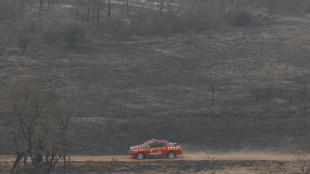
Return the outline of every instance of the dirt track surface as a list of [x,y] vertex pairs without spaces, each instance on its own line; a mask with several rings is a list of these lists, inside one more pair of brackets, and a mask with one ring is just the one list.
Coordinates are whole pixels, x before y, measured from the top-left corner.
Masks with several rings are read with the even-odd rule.
[[[285,154],[251,153],[246,153],[242,154],[238,153],[229,153],[227,154],[211,154],[209,155],[212,160],[218,161],[292,161],[296,160],[295,155]],[[138,160],[128,155],[112,155],[98,156],[76,155],[72,155],[71,157],[71,161],[76,162],[84,162],[88,161],[101,162],[107,162],[112,160],[116,161],[125,162],[137,162]],[[172,161],[177,160],[194,161],[198,161],[209,160],[208,156],[204,153],[188,153],[186,154],[179,155],[174,159],[170,159],[163,157],[156,158],[156,157],[151,158],[147,158],[141,161],[167,160]],[[9,163],[14,161],[15,157],[14,156],[2,155],[4,156],[0,156],[0,162],[4,162]]]
[[[211,153],[210,157],[214,160],[223,160],[227,161],[231,160],[238,161],[252,160],[254,161],[258,160],[277,161],[290,161],[295,160],[295,159],[294,155],[288,155],[266,154],[235,154],[231,153],[233,154],[218,154],[212,155]],[[115,156],[73,156],[71,157],[72,161],[82,162],[83,161],[111,161],[111,159],[118,160],[116,161],[131,162],[136,162],[138,161],[134,158],[127,155],[117,155]],[[177,158],[173,159],[172,160],[181,160],[195,161],[208,160],[208,158],[206,154],[200,153],[196,153],[192,154],[185,154],[177,156]],[[158,160],[170,160],[172,159],[163,158],[165,157],[162,157],[158,158],[151,158],[143,159],[147,161]]]
[[[276,174],[281,173],[291,174],[296,173],[300,170],[300,165],[296,159],[295,155],[289,154],[254,153],[236,153],[214,154],[210,154],[209,157],[204,153],[186,153],[188,154],[179,155],[176,159],[160,158],[148,158],[141,161],[127,155],[103,156],[87,156],[71,155],[71,164],[68,168],[68,173],[108,173],[111,169],[111,173],[210,173],[210,168],[216,168],[216,173],[227,174],[246,174],[251,173],[255,174],[270,173]],[[4,156],[0,156],[0,167],[1,171],[8,171],[14,160],[14,156]],[[62,172],[62,162],[60,162],[59,167],[54,170],[54,173],[58,173]]]

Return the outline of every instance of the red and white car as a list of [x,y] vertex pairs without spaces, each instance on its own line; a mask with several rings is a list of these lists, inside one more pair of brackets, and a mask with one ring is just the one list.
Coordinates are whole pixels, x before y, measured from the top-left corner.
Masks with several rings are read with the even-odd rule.
[[132,156],[140,160],[146,157],[151,157],[166,156],[171,159],[175,158],[176,156],[177,155],[182,154],[182,150],[183,150],[181,145],[177,143],[172,143],[165,140],[159,140],[154,139],[147,141],[141,145],[138,145],[130,147],[129,152],[130,156]]

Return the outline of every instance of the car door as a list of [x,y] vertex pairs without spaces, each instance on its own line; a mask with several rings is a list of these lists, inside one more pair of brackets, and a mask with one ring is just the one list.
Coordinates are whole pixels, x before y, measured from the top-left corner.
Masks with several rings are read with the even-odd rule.
[[165,154],[165,148],[164,150],[165,144],[163,143],[158,143],[157,148],[157,152],[158,156],[166,155]]
[[150,145],[150,156],[162,156],[163,148],[161,147],[164,147],[164,143],[154,143]]
[[149,150],[150,156],[156,156],[157,154],[156,148],[157,144],[158,143],[153,143],[149,145]]

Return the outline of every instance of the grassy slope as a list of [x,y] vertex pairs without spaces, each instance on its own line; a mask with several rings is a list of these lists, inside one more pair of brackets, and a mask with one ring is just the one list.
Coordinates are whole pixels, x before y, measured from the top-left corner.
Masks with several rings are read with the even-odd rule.
[[[89,154],[114,153],[126,153],[129,146],[151,138],[167,138],[170,133],[178,141],[195,150],[202,150],[209,149],[226,151],[235,149],[240,150],[244,148],[257,149],[285,150],[305,147],[305,143],[309,141],[306,136],[309,131],[307,115],[309,114],[309,87],[310,79],[309,60],[310,50],[308,45],[310,33],[310,24],[303,22],[292,22],[278,23],[257,28],[235,28],[227,27],[213,33],[195,34],[178,34],[156,37],[137,37],[117,42],[98,38],[90,48],[83,47],[78,51],[70,50],[63,57],[57,50],[43,46],[39,48],[30,48],[27,54],[20,56],[19,50],[12,46],[1,51],[1,63],[0,80],[7,84],[12,77],[23,75],[35,76],[50,86],[60,88],[64,76],[70,88],[74,88],[80,91],[79,101],[81,112],[87,119],[79,118],[77,132],[71,152]],[[6,144],[7,138],[6,128],[2,127],[2,134],[6,134],[0,142],[4,153],[12,147]],[[211,85],[215,85],[215,104],[211,107]],[[249,91],[256,91],[258,98],[256,102],[254,93]]]

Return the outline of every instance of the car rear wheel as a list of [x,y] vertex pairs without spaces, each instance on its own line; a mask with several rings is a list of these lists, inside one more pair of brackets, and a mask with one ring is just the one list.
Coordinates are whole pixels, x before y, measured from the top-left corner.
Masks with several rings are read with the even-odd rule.
[[137,159],[142,160],[144,158],[144,154],[142,153],[138,153],[136,156]]
[[172,159],[175,158],[176,154],[173,152],[169,152],[168,154],[168,158]]

